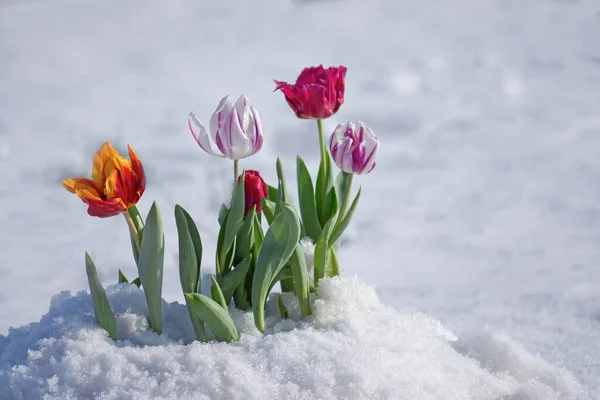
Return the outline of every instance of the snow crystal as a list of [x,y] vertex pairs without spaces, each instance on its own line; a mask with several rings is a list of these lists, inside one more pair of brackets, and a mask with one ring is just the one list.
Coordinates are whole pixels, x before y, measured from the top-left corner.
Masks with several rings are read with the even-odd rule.
[[267,304],[267,326],[265,336],[256,331],[251,313],[231,308],[231,314],[241,334],[239,341],[232,343],[200,343],[193,340],[193,332],[184,304],[163,302],[164,335],[158,336],[149,330],[142,291],[135,286],[124,284],[107,287],[107,294],[117,316],[120,340],[113,342],[95,323],[89,293],[81,292],[74,296],[63,292],[52,299],[49,312],[37,323],[11,330],[7,336],[0,336],[0,399],[34,399],[232,399],[470,399],[589,399],[580,384],[567,372],[550,365],[501,334],[485,331],[459,338],[436,320],[419,313],[400,313],[382,304],[373,288],[354,277],[320,280],[319,296],[312,296],[312,316],[303,320],[295,297],[284,292],[283,299],[289,312],[289,319],[281,320],[277,306],[277,295],[272,295]]

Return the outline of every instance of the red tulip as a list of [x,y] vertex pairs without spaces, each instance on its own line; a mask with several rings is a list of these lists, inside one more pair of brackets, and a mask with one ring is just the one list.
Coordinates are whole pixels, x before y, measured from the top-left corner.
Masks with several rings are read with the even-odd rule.
[[[251,211],[254,206],[256,206],[256,214],[260,213],[262,210],[262,198],[268,196],[268,189],[266,184],[260,175],[258,171],[252,170],[246,170],[244,178],[245,208],[244,217]],[[238,183],[241,181],[241,175],[238,179]]]
[[345,66],[335,67],[330,67],[326,69],[320,64],[318,67],[312,67],[306,68],[302,71],[294,85],[288,83],[275,80],[277,86],[275,90],[280,90],[283,92],[287,102],[296,114],[298,118],[309,119],[325,119],[335,114],[343,103],[345,86],[344,81],[347,69]]

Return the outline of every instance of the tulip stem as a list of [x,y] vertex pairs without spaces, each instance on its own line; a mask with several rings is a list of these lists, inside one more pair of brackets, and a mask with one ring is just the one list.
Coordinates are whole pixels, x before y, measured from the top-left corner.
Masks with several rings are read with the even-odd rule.
[[353,173],[348,174],[348,175],[346,187],[343,197],[342,203],[340,208],[338,217],[336,222],[336,226],[338,226],[341,222],[343,218],[347,208],[350,196],[352,182],[354,175]]
[[233,160],[234,166],[234,192],[237,186],[238,174],[238,168],[239,170],[238,164],[239,160]]
[[133,220],[128,211],[125,211],[121,214],[123,214],[129,226],[130,232],[138,251],[140,250],[140,246],[139,233],[137,228]]
[[317,119],[318,131],[319,132],[320,148],[321,160],[324,161],[327,155],[327,152],[325,144],[322,121],[321,119]]

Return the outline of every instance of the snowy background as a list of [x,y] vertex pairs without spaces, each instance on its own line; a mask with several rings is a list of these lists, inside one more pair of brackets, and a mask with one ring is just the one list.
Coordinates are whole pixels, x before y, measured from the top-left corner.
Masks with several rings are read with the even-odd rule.
[[231,164],[201,152],[186,128],[187,113],[193,110],[206,122],[222,96],[246,94],[261,113],[267,130],[262,152],[242,163],[242,167],[257,169],[273,183],[275,156],[281,156],[291,185],[298,153],[315,173],[318,160],[316,123],[297,120],[280,93],[273,93],[273,79],[293,81],[303,67],[317,64],[348,66],[346,104],[324,126],[331,132],[337,123],[360,119],[372,127],[382,142],[376,170],[356,180],[365,190],[340,257],[344,275],[355,275],[375,286],[384,303],[401,310],[422,310],[457,332],[472,332],[488,326],[523,343],[528,350],[570,371],[592,391],[600,391],[600,12],[598,0],[413,1],[395,0],[333,1],[234,1],[0,0],[0,223],[4,230],[0,247],[0,335],[10,328],[41,319],[54,293],[87,289],[83,251],[90,250],[105,285],[116,282],[119,267],[131,278],[136,277],[126,225],[122,217],[102,220],[87,216],[84,204],[60,186],[62,177],[90,175],[93,152],[107,139],[122,151],[131,143],[147,169],[148,186],[139,208],[145,213],[156,199],[165,219],[167,247],[164,298],[180,301],[173,205],[180,203],[196,218],[204,238],[204,273],[212,269],[217,228],[216,213],[230,186]]

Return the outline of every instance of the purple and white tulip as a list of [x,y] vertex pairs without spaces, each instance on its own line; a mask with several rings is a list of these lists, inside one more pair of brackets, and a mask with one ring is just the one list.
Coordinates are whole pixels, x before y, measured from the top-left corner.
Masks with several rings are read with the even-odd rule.
[[[227,95],[221,100],[210,120],[210,135],[212,139],[212,144],[205,127],[192,111],[189,115],[188,122],[192,134],[199,145],[204,151],[212,155],[237,160],[248,157],[256,153],[261,149],[263,141],[263,125],[261,117],[256,108],[252,106],[247,98],[242,94],[233,106]],[[215,144],[220,154],[212,149]]]
[[333,159],[338,167],[344,172],[361,175],[370,173],[376,166],[376,157],[379,147],[379,141],[371,129],[366,126],[362,122],[358,121],[355,123],[349,122],[344,125],[338,125],[330,138],[330,151]]

